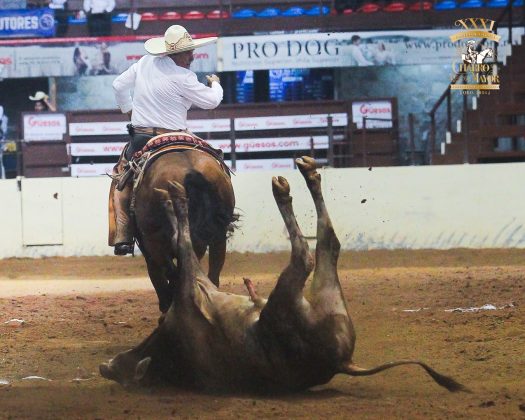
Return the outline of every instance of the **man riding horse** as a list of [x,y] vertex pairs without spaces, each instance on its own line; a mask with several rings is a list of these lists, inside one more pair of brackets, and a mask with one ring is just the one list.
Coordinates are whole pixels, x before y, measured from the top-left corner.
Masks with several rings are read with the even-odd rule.
[[[222,102],[223,90],[216,75],[207,76],[208,86],[199,82],[196,74],[188,69],[194,59],[193,50],[216,41],[217,37],[211,37],[193,40],[185,28],[179,25],[172,25],[166,31],[164,37],[148,39],[145,43],[145,48],[149,55],[144,56],[114,80],[113,87],[117,103],[122,112],[128,114],[131,120],[130,133],[131,138],[115,169],[116,175],[120,174],[135,152],[140,151],[152,137],[170,132],[187,132],[187,110],[193,105],[205,109],[214,109]],[[128,182],[122,190],[113,188],[113,206],[115,214],[115,235],[112,241],[115,255],[125,255],[133,252],[134,238],[130,215],[130,200],[132,192],[132,183]]]

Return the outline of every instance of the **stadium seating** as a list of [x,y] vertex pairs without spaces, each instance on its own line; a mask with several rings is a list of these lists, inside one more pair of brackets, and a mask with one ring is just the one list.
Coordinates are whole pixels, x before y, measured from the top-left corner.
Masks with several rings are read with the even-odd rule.
[[443,0],[435,4],[434,9],[437,10],[452,10],[457,8],[457,4],[455,0]]
[[275,17],[280,15],[281,13],[280,9],[273,7],[269,7],[257,13],[257,17],[264,18],[270,18]]
[[301,16],[305,14],[305,9],[301,7],[295,6],[294,6],[285,10],[282,14],[282,16],[291,17]]
[[480,8],[484,6],[484,4],[482,0],[466,0],[466,1],[458,6],[460,7],[458,8],[463,9]]
[[84,15],[82,15],[79,13],[74,14],[76,15],[68,16],[68,24],[71,25],[82,25],[87,23],[87,17]]
[[156,21],[160,18],[159,17],[156,13],[148,12],[143,12],[141,16],[141,20],[142,22],[151,21]]
[[232,17],[238,19],[242,19],[255,17],[257,13],[252,9],[240,9],[232,14]]
[[408,6],[407,4],[401,1],[396,1],[396,0],[389,4],[385,7],[382,9],[386,12],[401,12],[407,10]]
[[119,13],[112,17],[112,22],[115,23],[122,23],[126,22],[128,15],[127,13]]
[[508,4],[508,0],[491,0],[485,5],[490,8],[495,8],[506,7]]
[[171,21],[178,20],[182,19],[182,15],[180,13],[173,11],[167,11],[160,15],[159,19],[165,21]]
[[363,5],[359,7],[357,11],[363,13],[373,13],[378,11],[382,8],[378,5],[379,4],[367,2],[369,3],[364,3]]
[[206,14],[206,18],[211,19],[226,19],[230,17],[230,15],[227,11],[223,10],[222,12],[219,10],[212,10]]
[[422,1],[417,1],[413,3],[409,6],[409,10],[414,11],[427,11],[432,9],[434,4],[430,1],[426,0]]
[[325,6],[319,7],[320,6],[315,6],[310,9],[305,11],[305,14],[309,16],[315,16],[324,15],[328,15],[330,12],[330,8]]
[[205,14],[203,12],[195,10],[193,10],[183,14],[182,17],[185,20],[198,20],[203,19],[205,18]]

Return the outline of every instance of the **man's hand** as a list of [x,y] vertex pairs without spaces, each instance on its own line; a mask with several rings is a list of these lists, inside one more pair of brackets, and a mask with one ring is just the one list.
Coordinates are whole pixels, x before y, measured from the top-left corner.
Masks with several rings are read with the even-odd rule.
[[218,82],[220,85],[220,79],[217,75],[213,74],[211,75],[207,75],[206,78],[208,82],[208,85],[210,88],[213,82]]

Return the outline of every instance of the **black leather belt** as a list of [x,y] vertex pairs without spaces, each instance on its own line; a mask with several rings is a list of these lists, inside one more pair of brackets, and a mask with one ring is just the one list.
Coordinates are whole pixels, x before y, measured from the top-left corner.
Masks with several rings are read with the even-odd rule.
[[186,132],[188,130],[174,129],[170,129],[154,127],[143,127],[133,126],[132,128],[135,134],[144,134],[154,136],[174,132],[178,132],[182,131]]

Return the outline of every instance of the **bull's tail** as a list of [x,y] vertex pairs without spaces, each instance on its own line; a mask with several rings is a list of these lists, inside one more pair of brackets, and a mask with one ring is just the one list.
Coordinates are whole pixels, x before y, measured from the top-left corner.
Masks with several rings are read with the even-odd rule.
[[439,373],[424,363],[419,361],[402,360],[400,361],[386,363],[370,369],[364,369],[352,363],[348,363],[341,367],[341,372],[353,376],[369,376],[394,367],[402,365],[414,364],[422,367],[434,380],[438,384],[451,392],[456,392],[460,391],[465,392],[470,392],[468,388],[454,380],[454,379]]

